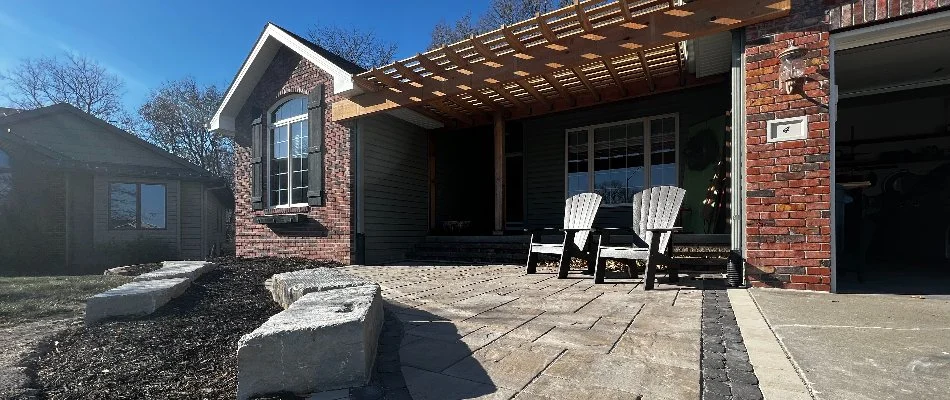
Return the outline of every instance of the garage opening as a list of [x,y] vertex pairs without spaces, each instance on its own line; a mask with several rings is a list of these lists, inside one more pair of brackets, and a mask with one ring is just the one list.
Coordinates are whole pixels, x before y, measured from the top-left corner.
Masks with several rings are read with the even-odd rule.
[[835,128],[835,231],[837,288],[839,292],[920,294],[950,294],[950,30],[837,51],[835,55],[835,77],[838,88],[837,117]]

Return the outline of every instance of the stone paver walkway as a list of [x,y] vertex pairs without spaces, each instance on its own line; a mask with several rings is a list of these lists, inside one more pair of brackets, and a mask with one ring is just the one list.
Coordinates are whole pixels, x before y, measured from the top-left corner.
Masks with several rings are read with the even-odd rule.
[[[397,354],[383,350],[378,380],[388,393],[390,385],[404,385],[413,399],[637,399],[696,399],[700,397],[700,361],[702,292],[695,283],[684,281],[681,287],[660,283],[654,291],[642,292],[638,279],[616,279],[605,285],[593,285],[589,276],[572,274],[569,279],[558,280],[553,273],[525,275],[520,267],[502,266],[390,266],[382,267],[346,267],[346,271],[380,283],[389,313],[402,323]],[[399,371],[394,371],[393,362],[398,362]]]

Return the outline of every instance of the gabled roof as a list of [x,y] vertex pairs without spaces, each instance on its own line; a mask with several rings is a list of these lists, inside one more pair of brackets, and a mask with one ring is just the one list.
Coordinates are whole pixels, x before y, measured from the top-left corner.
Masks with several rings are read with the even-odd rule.
[[366,70],[317,45],[272,23],[267,23],[258,40],[229,87],[222,102],[209,125],[210,130],[231,134],[234,130],[234,119],[237,114],[281,47],[286,46],[333,77],[334,94],[346,92],[354,89],[352,75]]
[[[0,146],[7,148],[12,157],[15,153],[27,151],[40,156],[31,160],[54,166],[78,168],[104,172],[135,175],[173,177],[214,180],[215,176],[206,170],[182,158],[168,152],[138,137],[66,103],[53,105],[0,117]],[[55,148],[37,139],[38,132],[21,131],[30,121],[52,116],[57,114],[66,114],[99,127],[113,139],[154,154],[158,157],[167,161],[168,166],[140,165],[133,163],[117,163],[113,160],[105,157],[110,149],[77,155],[60,148]]]

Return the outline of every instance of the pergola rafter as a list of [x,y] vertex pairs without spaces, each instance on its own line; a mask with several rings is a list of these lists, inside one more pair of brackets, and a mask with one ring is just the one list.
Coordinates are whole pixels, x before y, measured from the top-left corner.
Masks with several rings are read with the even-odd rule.
[[[483,105],[476,110],[510,111],[541,105],[550,110],[561,104],[576,104],[578,95],[601,99],[601,91],[608,87],[617,87],[622,95],[638,95],[635,82],[645,82],[648,92],[657,90],[656,80],[678,74],[681,84],[685,84],[685,57],[680,42],[787,15],[790,8],[790,0],[698,0],[678,6],[668,0],[619,0],[603,3],[599,0],[576,0],[572,5],[445,46],[354,76],[355,85],[365,92],[333,103],[333,119],[344,120],[400,107],[430,110],[448,120],[472,120],[472,99]],[[485,94],[489,89],[497,95]]]

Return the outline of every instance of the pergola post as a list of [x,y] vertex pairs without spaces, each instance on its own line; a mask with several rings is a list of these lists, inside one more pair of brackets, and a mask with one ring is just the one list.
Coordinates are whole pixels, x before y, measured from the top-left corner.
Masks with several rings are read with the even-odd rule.
[[504,218],[505,202],[504,189],[505,177],[504,170],[505,152],[504,148],[505,130],[505,121],[501,112],[495,112],[493,116],[494,126],[494,149],[493,153],[494,157],[494,223],[493,235],[502,235],[504,232]]

